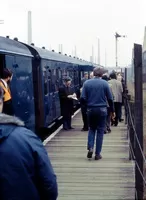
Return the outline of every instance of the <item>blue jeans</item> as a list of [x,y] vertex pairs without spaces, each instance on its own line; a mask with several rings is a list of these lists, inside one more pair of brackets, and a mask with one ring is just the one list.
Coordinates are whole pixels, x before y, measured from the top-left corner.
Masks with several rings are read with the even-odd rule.
[[96,155],[100,155],[102,148],[103,139],[105,127],[106,125],[107,112],[107,108],[105,107],[97,107],[93,108],[88,108],[87,112],[88,118],[89,129],[88,136],[88,150],[92,149],[94,148],[95,134],[96,136],[96,148],[95,153]]

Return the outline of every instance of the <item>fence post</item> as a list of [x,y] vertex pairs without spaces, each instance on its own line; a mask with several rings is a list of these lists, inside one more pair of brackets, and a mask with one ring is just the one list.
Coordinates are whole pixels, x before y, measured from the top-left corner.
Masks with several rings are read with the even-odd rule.
[[125,112],[125,124],[129,123],[128,122],[127,115],[128,114],[127,111],[127,106],[126,108],[127,104],[127,99],[126,99],[128,94],[127,85],[127,68],[125,68],[124,79],[124,87],[125,85],[124,92],[124,103],[125,107],[124,105],[125,110],[124,108]]
[[124,82],[126,89],[127,87],[127,68],[125,68],[124,77],[124,78],[125,84]]
[[[135,141],[134,138],[134,132],[130,117],[129,115],[129,123],[128,121],[129,125],[129,138],[132,150],[134,151],[131,153],[131,149],[129,149],[130,153],[129,154],[129,160],[134,160],[135,151],[134,142]],[[131,115],[132,118],[132,121],[134,121],[133,117],[134,113],[134,102],[132,101],[130,102],[129,103],[132,117]]]
[[[134,44],[134,65],[135,83],[135,127],[137,135],[142,151],[143,151],[143,93],[142,68],[142,46],[138,44]],[[135,185],[137,193],[138,200],[142,200],[143,198],[144,188],[143,179],[141,175],[137,166],[136,164],[135,167]],[[143,156],[141,153],[137,140],[136,139],[135,157],[137,163],[143,175]]]

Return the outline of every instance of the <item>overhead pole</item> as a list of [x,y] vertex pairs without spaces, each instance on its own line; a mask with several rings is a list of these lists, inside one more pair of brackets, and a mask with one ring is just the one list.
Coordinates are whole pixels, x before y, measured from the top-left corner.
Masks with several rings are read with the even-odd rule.
[[124,35],[119,35],[116,31],[115,36],[115,51],[116,57],[115,55],[116,63],[116,68],[118,68],[118,38],[121,37],[127,37]]
[[94,63],[94,46],[92,44],[92,63]]
[[28,44],[30,45],[32,42],[32,22],[31,15],[31,11],[28,11]]
[[98,65],[100,65],[100,39],[98,37]]
[[105,68],[107,65],[107,53],[105,48]]

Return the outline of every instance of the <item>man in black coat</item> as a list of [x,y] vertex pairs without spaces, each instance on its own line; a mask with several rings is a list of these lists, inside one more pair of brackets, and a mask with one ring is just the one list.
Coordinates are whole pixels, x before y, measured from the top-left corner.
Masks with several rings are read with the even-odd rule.
[[63,86],[59,88],[59,93],[61,109],[61,114],[63,117],[63,129],[65,130],[74,129],[71,126],[71,117],[73,114],[73,99],[76,98],[76,95],[73,88],[71,86],[71,79],[70,77],[66,77],[65,79],[64,77],[64,84]]

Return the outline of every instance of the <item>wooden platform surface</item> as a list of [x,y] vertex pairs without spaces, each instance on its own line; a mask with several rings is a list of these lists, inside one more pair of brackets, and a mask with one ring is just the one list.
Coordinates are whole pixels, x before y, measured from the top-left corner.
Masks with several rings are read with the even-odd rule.
[[95,161],[94,158],[91,160],[86,159],[87,151],[87,138],[88,132],[81,132],[82,122],[81,113],[78,113],[72,121],[72,124],[75,129],[72,131],[65,131],[61,130],[51,141],[46,144],[46,148],[48,152],[52,164],[57,177],[59,193],[58,200],[119,200],[123,199],[128,200],[134,200],[135,196],[134,164],[129,159],[129,149],[127,137],[127,132],[126,127],[124,123],[120,123],[118,127],[112,127],[112,133],[104,135],[104,139],[102,153],[103,160]]

